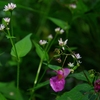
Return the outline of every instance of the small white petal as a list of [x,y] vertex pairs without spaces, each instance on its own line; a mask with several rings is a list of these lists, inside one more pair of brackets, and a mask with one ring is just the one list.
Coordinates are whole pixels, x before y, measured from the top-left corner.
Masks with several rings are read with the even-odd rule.
[[50,34],[48,37],[48,39],[53,39],[53,36]]
[[40,45],[44,45],[48,42],[45,40],[41,40],[39,41]]
[[75,65],[73,63],[69,62],[68,65],[69,67],[73,67]]
[[3,18],[3,20],[7,23],[11,22],[10,21],[10,18]]
[[0,26],[0,31],[4,30],[5,27],[2,23]]
[[76,4],[71,4],[68,6],[74,9],[77,7]]
[[63,34],[64,32],[64,30],[62,28],[60,31],[60,34]]
[[55,29],[55,32],[59,32],[60,30],[60,28],[59,27]]
[[16,4],[10,3],[7,4],[9,5],[5,5],[3,11],[7,11],[12,10],[15,8],[16,8]]

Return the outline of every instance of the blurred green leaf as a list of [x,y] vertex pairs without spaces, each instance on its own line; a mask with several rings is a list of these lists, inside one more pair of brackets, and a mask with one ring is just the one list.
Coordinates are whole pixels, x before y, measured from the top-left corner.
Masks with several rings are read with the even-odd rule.
[[50,17],[48,19],[50,20],[57,25],[63,29],[68,30],[70,27],[67,22],[62,21],[62,20]]
[[[22,57],[26,55],[31,49],[32,47],[32,43],[30,39],[30,36],[33,34],[29,34],[21,40],[16,43],[15,45],[18,56],[18,57]],[[11,55],[15,57],[16,57],[16,53],[14,49],[14,46],[11,50]]]
[[4,96],[4,94],[3,96],[0,92],[0,100],[7,100]]
[[[73,77],[79,80],[86,81],[88,82],[87,78],[89,79],[90,82],[92,83],[93,80],[93,78],[90,77],[89,73],[88,73],[88,71],[84,71],[84,72],[83,71],[78,73],[73,73],[73,74],[69,75],[70,77]],[[88,77],[86,78],[86,77]]]
[[47,64],[48,67],[53,70],[58,70],[62,68],[60,66]]
[[[78,85],[71,90],[72,91],[66,92],[55,100],[84,100],[82,99],[86,96],[87,99],[85,100],[89,100],[87,97],[87,95],[85,95],[86,92],[91,90],[92,88],[90,85],[86,84],[82,84]],[[83,94],[83,92],[84,92],[84,93]]]
[[34,41],[33,42],[36,48],[36,52],[39,57],[45,61],[46,61],[50,58],[49,57],[47,53],[39,44]]
[[[21,96],[20,92],[17,92],[17,88],[14,86],[14,82],[5,83],[1,82],[0,83],[0,92],[6,97],[10,99],[17,100],[23,100],[22,96]],[[1,97],[0,100],[2,100]],[[16,98],[17,97],[19,98]]]

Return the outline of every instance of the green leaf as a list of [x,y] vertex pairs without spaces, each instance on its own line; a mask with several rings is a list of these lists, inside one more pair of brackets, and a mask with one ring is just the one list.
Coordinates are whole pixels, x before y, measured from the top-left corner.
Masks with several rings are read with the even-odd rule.
[[84,0],[78,0],[78,2],[76,2],[77,6],[76,10],[77,9],[80,13],[83,13],[89,10],[88,6],[82,1]]
[[53,70],[57,70],[61,69],[61,67],[56,65],[52,65],[48,64],[47,66],[51,69]]
[[36,48],[36,52],[39,57],[45,61],[46,61],[50,58],[49,57],[47,53],[39,44],[34,41],[33,42]]
[[0,93],[0,100],[7,100],[4,96]]
[[[89,82],[88,81],[87,79],[88,78],[91,83],[92,83],[93,79],[93,77],[92,79],[87,71],[82,72],[84,71],[78,73],[74,73],[68,76],[73,77],[79,80],[85,81]],[[86,75],[86,76],[85,77],[85,75]],[[87,78],[86,77],[87,75]]]
[[[26,55],[31,49],[32,48],[32,44],[30,38],[30,36],[33,34],[30,34],[28,35],[21,40],[16,43],[15,45],[18,56],[18,57],[22,57]],[[11,49],[11,55],[15,57],[17,57],[16,54],[14,47]]]
[[[71,90],[72,91],[66,92],[55,100],[83,100],[84,97],[88,95],[86,95],[84,94],[88,92],[86,91],[90,91],[92,88],[90,85],[86,84],[82,84],[78,85]],[[87,98],[86,100],[88,100]]]
[[[0,82],[0,93],[1,93],[6,97],[12,100],[23,100],[22,96],[20,92],[16,92],[18,91],[14,84],[16,84],[14,82],[4,83],[5,82]],[[0,100],[2,100],[1,97]],[[15,98],[18,97],[17,99]],[[5,99],[4,98],[4,100],[5,100]]]
[[48,19],[50,20],[57,25],[63,29],[68,30],[70,27],[67,22],[62,21],[62,20],[50,17]]

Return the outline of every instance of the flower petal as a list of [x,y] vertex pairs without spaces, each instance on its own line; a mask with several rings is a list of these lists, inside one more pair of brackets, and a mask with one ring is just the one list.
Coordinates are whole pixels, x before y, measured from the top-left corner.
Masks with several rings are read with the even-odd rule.
[[65,83],[65,79],[63,78],[59,80],[57,76],[50,78],[50,85],[55,92],[58,92],[63,90],[64,88]]
[[70,73],[72,71],[68,68],[65,68],[63,69],[64,73],[64,77],[66,78]]

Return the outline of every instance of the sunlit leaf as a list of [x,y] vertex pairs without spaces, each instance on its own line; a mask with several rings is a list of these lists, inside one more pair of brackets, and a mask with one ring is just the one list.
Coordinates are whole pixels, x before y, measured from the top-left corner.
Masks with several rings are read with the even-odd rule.
[[[28,35],[21,40],[16,43],[15,45],[18,56],[18,57],[22,57],[26,55],[31,49],[32,48],[32,44],[30,38],[30,36],[33,34],[30,34]],[[16,54],[14,46],[11,50],[11,55],[15,57],[17,57]]]

